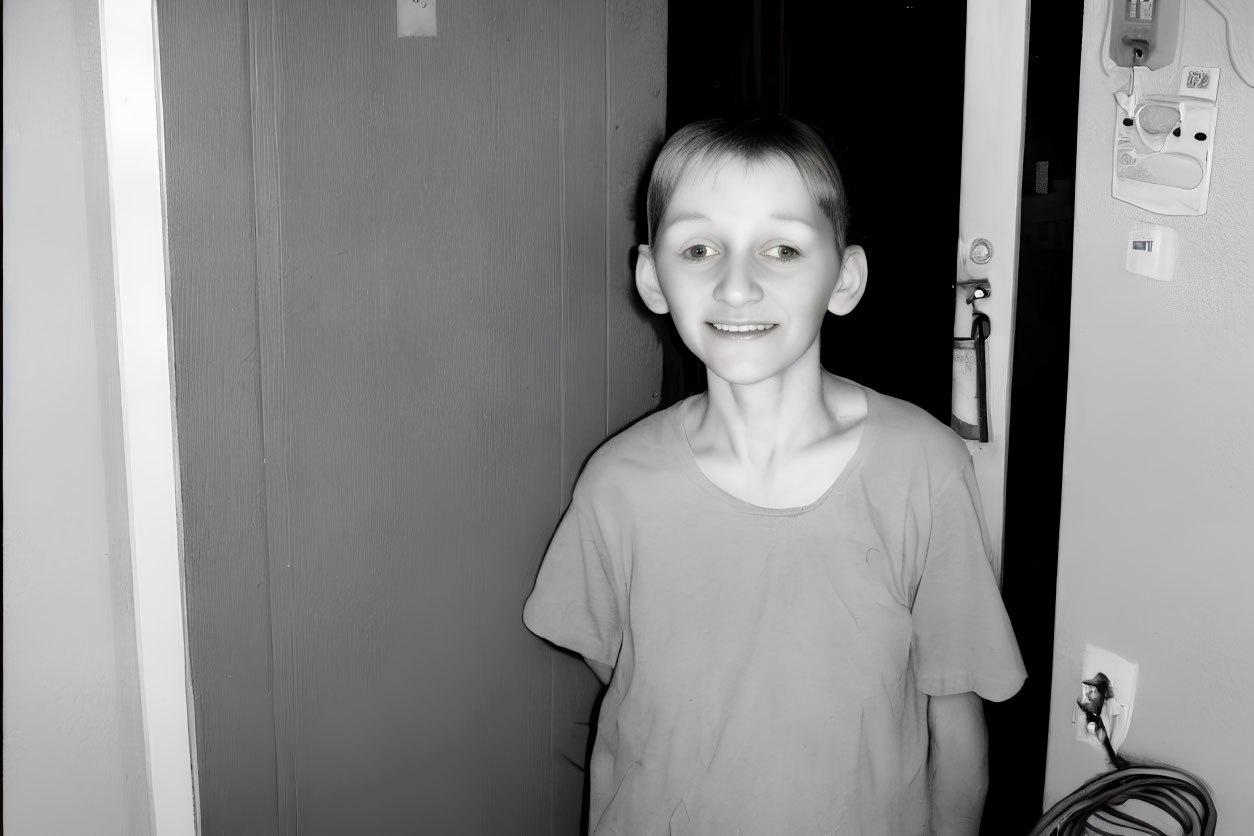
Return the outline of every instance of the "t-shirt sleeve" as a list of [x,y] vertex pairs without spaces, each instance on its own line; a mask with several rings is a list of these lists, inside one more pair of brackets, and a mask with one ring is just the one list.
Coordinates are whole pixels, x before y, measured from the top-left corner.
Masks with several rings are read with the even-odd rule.
[[614,667],[622,641],[622,619],[620,613],[620,597],[613,570],[595,514],[577,485],[573,502],[563,517],[548,547],[533,590],[524,607],[523,620],[529,630],[541,637],[580,654],[587,659]]
[[1027,675],[990,560],[991,553],[973,469],[969,462],[940,492],[933,507],[932,525],[921,577],[912,607],[914,664],[920,689],[929,695],[941,696],[972,691],[991,701],[1002,701],[1016,694]]

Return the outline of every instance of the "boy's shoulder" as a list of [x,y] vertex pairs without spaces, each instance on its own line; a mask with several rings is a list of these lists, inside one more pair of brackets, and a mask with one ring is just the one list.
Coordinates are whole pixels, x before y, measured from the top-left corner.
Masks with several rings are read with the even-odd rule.
[[605,441],[590,455],[579,476],[579,482],[584,485],[619,481],[635,473],[642,475],[655,474],[675,465],[682,451],[678,420],[686,402],[682,401],[669,407],[647,414]]
[[868,389],[869,416],[881,445],[906,457],[925,462],[931,467],[939,466],[940,470],[955,469],[964,466],[970,461],[970,453],[962,439],[951,429],[922,408],[908,401]]

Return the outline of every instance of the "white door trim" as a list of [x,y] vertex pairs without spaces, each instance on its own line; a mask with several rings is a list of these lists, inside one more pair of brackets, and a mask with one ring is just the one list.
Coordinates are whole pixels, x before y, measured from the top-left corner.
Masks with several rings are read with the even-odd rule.
[[[974,461],[999,578],[1002,564],[1007,441],[1010,416],[1010,389],[1019,245],[1020,190],[1024,136],[1029,0],[967,0],[967,20],[960,199],[958,279],[987,279],[992,296],[979,303],[979,310],[989,316],[992,330],[987,342],[989,442],[968,442]],[[971,327],[971,306],[966,303],[966,289],[959,286],[955,306],[955,336],[969,336]],[[993,257],[981,266],[966,259],[973,241],[982,238],[992,243]]]
[[191,701],[186,648],[173,378],[170,357],[170,300],[168,292],[161,165],[161,138],[154,7],[145,0],[100,0],[106,130],[124,447],[145,755],[149,788],[151,832],[163,836],[190,836],[197,833]]

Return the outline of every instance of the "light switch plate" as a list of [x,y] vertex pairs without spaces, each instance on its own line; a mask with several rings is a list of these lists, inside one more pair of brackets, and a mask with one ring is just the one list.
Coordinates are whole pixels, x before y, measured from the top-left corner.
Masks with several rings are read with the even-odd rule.
[[1178,235],[1174,228],[1158,225],[1138,225],[1129,231],[1126,247],[1125,260],[1125,267],[1130,272],[1160,281],[1169,281],[1173,279],[1178,247]]

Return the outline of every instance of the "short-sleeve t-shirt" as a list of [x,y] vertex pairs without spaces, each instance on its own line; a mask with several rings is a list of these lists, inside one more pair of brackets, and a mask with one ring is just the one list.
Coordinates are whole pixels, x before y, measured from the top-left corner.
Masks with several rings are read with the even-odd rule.
[[867,389],[868,410],[862,438],[852,458],[821,497],[806,507],[773,510],[746,503],[722,491],[701,472],[685,436],[683,417],[689,400],[649,416],[604,444],[588,462],[545,557],[523,618],[533,633],[614,669],[599,715],[591,763],[590,830],[598,836],[918,835],[928,831],[927,698],[971,691],[993,701],[1013,696],[1026,676],[994,574],[970,454],[955,434],[918,408]]

